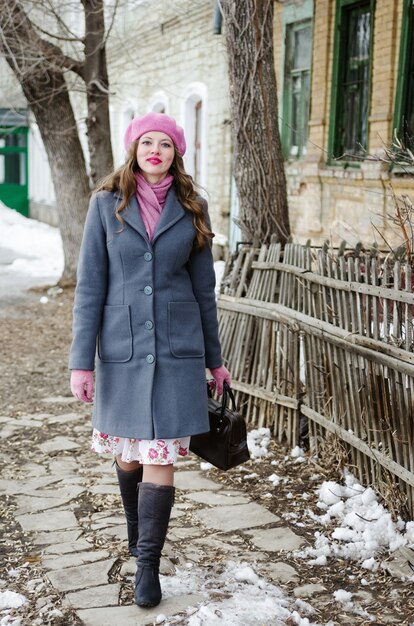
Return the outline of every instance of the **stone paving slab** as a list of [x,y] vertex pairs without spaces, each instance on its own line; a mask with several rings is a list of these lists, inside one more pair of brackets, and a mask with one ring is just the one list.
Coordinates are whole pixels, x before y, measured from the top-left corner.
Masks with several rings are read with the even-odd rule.
[[322,584],[316,583],[308,583],[310,584],[303,585],[294,589],[294,593],[295,597],[304,598],[311,597],[316,594],[325,592],[326,588]]
[[306,542],[304,538],[298,535],[288,528],[286,527],[276,527],[278,528],[264,529],[259,529],[254,532],[246,532],[243,534],[250,536],[253,545],[260,549],[273,552],[286,551],[292,551],[300,548]]
[[61,482],[62,478],[47,476],[41,476],[27,480],[21,480],[21,481],[6,479],[0,479],[0,492],[11,495],[23,494],[36,495],[34,492],[47,486]]
[[83,533],[82,529],[78,527],[79,528],[66,531],[50,531],[39,532],[32,538],[32,542],[36,545],[41,545],[50,546],[52,548],[60,544],[65,544],[69,542],[77,542]]
[[[125,525],[125,518],[120,516],[107,516],[109,517],[104,517],[95,521],[92,521],[91,526],[92,530],[98,530],[119,525]],[[91,519],[93,520],[94,515]]]
[[157,607],[142,609],[134,605],[103,608],[102,609],[96,608],[78,610],[77,614],[85,626],[145,626],[153,624],[158,615],[162,614],[172,616],[187,609],[188,607],[195,606],[206,599],[204,596],[197,594],[188,594],[163,599]]
[[239,492],[227,492],[222,491],[218,492],[206,491],[196,491],[196,492],[185,493],[185,498],[201,504],[214,505],[230,505],[247,503],[250,501],[248,497]]
[[209,548],[215,549],[219,553],[231,553],[240,554],[240,547],[236,545],[233,545],[225,541],[220,539],[216,536],[213,537],[211,536],[194,539],[191,543],[198,545],[203,545]]
[[53,452],[69,451],[77,449],[81,446],[74,441],[66,437],[59,436],[44,442],[38,445],[42,452],[46,454]]
[[42,426],[43,422],[38,420],[29,418],[23,418],[14,418],[12,422],[9,425],[13,426],[15,428],[24,428],[22,427],[38,428]]
[[79,525],[73,512],[69,511],[58,511],[53,513],[41,513],[30,515],[26,515],[16,516],[16,518],[22,527],[24,531],[45,531],[62,530],[70,528],[75,528]]
[[[64,569],[70,567],[78,566],[106,559],[110,556],[109,552],[102,550],[87,551],[89,552],[82,551],[74,553],[65,553],[55,557],[51,556],[48,558],[43,558],[42,563],[46,570],[51,571]],[[93,547],[90,544],[89,548]]]
[[106,536],[110,537],[114,539],[118,539],[122,541],[126,540],[127,536],[127,531],[125,523],[124,525],[114,526],[106,528],[96,531],[97,536]]
[[119,495],[119,489],[118,485],[114,483],[114,484],[99,483],[92,486],[87,490],[91,493],[97,495],[109,495],[107,494],[115,495]]
[[204,532],[203,529],[195,526],[191,526],[189,527],[169,527],[168,534],[168,538],[172,541],[176,541],[189,538],[199,537]]
[[273,581],[285,583],[299,580],[299,575],[295,568],[283,562],[279,561],[274,563],[268,563],[264,565],[261,565],[261,571],[268,577]]
[[118,583],[113,584],[108,584],[96,587],[90,587],[90,588],[75,592],[69,592],[65,597],[63,603],[76,609],[88,609],[102,607],[117,606],[118,604],[121,585]]
[[39,463],[35,463],[31,462],[32,463],[26,463],[24,467],[24,470],[25,478],[31,477],[35,477],[47,475],[47,471],[45,467]]
[[80,552],[89,550],[93,547],[91,543],[84,539],[78,539],[72,542],[66,542],[53,544],[46,546],[43,550],[43,554],[48,555],[61,555]]
[[195,514],[207,528],[215,528],[225,532],[260,526],[280,521],[280,518],[273,514],[267,509],[253,502],[247,504],[222,506],[207,509],[197,510]]
[[73,567],[68,567],[62,570],[52,571],[48,572],[48,577],[53,586],[61,592],[80,590],[95,586],[106,585],[108,582],[108,574],[115,562],[114,558],[109,560]]
[[201,471],[189,471],[177,471],[174,475],[174,483],[176,488],[180,490],[196,491],[207,490],[214,491],[219,490],[223,487],[216,482],[205,477]]
[[79,465],[76,459],[70,457],[58,458],[53,458],[49,459],[48,464],[49,471],[53,474],[58,474],[62,477],[65,476],[65,483],[70,474],[77,471],[79,469]]
[[68,504],[71,498],[35,497],[25,495],[16,496],[16,502],[17,506],[16,513],[18,515],[23,515],[29,513],[35,513],[39,511],[43,511],[56,508]]
[[52,397],[43,398],[42,400],[43,402],[49,404],[61,404],[65,405],[77,403],[77,399],[72,396],[71,397],[59,396],[54,396]]

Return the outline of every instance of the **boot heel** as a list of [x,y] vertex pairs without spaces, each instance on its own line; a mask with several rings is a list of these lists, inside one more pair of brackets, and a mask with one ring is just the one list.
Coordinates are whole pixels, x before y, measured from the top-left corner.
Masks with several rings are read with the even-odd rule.
[[136,585],[134,597],[136,605],[143,607],[153,607],[159,604],[162,596],[158,568],[148,565],[144,565],[138,564],[136,575]]

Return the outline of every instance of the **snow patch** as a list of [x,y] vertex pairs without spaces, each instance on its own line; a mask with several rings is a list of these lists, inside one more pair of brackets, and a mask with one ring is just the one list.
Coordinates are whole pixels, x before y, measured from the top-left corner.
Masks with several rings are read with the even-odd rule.
[[295,553],[298,557],[310,559],[310,565],[325,565],[328,558],[337,557],[361,562],[363,568],[375,572],[379,566],[377,559],[385,550],[393,552],[403,545],[409,544],[414,538],[414,523],[393,522],[390,513],[377,501],[377,497],[373,489],[363,487],[350,472],[344,472],[345,484],[341,485],[333,481],[325,481],[317,490],[318,497],[317,508],[325,512],[321,516],[308,509],[306,515],[328,529],[326,533],[320,532],[315,533],[315,545]]
[[343,603],[347,603],[351,601],[352,597],[352,593],[342,589],[338,589],[340,590],[336,590],[333,594],[334,599],[338,602]]
[[27,602],[26,597],[18,593],[11,591],[8,590],[0,592],[0,609],[20,608],[24,604]]
[[[244,562],[229,561],[220,573],[213,577],[201,568],[195,566],[192,572],[177,568],[174,576],[162,576],[163,595],[167,597],[184,593],[196,593],[206,595],[206,600],[197,606],[189,607],[187,611],[188,626],[256,626],[260,624],[283,624],[290,623],[297,626],[320,626],[308,620],[307,615],[313,614],[313,608],[307,603],[288,598],[280,588],[268,582],[257,574],[251,564]],[[219,598],[216,602],[208,600],[216,592]]]
[[247,442],[251,458],[255,459],[264,457],[268,455],[268,447],[270,442],[271,436],[270,429],[262,427],[258,429],[254,429],[247,433]]
[[58,279],[62,273],[64,260],[61,236],[58,229],[44,223],[23,216],[16,211],[7,207],[0,201],[0,246],[12,250],[18,255],[23,256],[14,260],[7,268],[13,271],[36,277],[54,277]]

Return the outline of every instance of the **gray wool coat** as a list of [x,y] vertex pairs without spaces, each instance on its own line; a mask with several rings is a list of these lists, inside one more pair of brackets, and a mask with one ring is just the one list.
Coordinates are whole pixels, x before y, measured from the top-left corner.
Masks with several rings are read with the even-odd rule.
[[70,369],[96,370],[96,386],[93,413],[93,426],[103,433],[123,437],[149,439],[182,437],[207,431],[209,427],[207,407],[205,368],[219,367],[222,363],[214,289],[215,279],[212,254],[209,245],[199,252],[193,249],[195,230],[191,214],[182,207],[172,186],[169,191],[152,240],[148,238],[135,195],[122,213],[125,224],[124,230],[113,213],[120,197],[117,193],[102,191],[92,197],[86,220],[79,260],[73,319],[73,338],[69,362]]

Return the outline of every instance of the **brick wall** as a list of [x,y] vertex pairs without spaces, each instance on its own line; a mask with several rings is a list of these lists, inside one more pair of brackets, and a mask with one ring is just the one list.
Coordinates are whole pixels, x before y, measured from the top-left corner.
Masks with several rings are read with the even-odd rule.
[[[380,245],[384,245],[377,228],[391,245],[399,244],[401,235],[390,217],[395,213],[392,188],[396,195],[406,194],[414,200],[414,181],[410,176],[392,173],[382,163],[364,162],[357,168],[345,168],[339,164],[327,165],[334,40],[335,8],[337,3],[333,0],[315,0],[313,26],[313,57],[308,151],[306,159],[286,164],[292,230],[297,239],[304,241],[309,238],[315,243],[330,239],[335,245],[344,237],[351,245],[360,239],[368,245],[376,240]],[[383,145],[391,140],[398,65],[403,0],[376,0],[374,16],[371,96],[368,152],[373,155],[380,153]],[[280,58],[281,38],[275,35],[275,54],[276,68]],[[275,32],[282,21],[284,7],[290,5],[288,1],[278,7],[279,18],[275,25]]]

